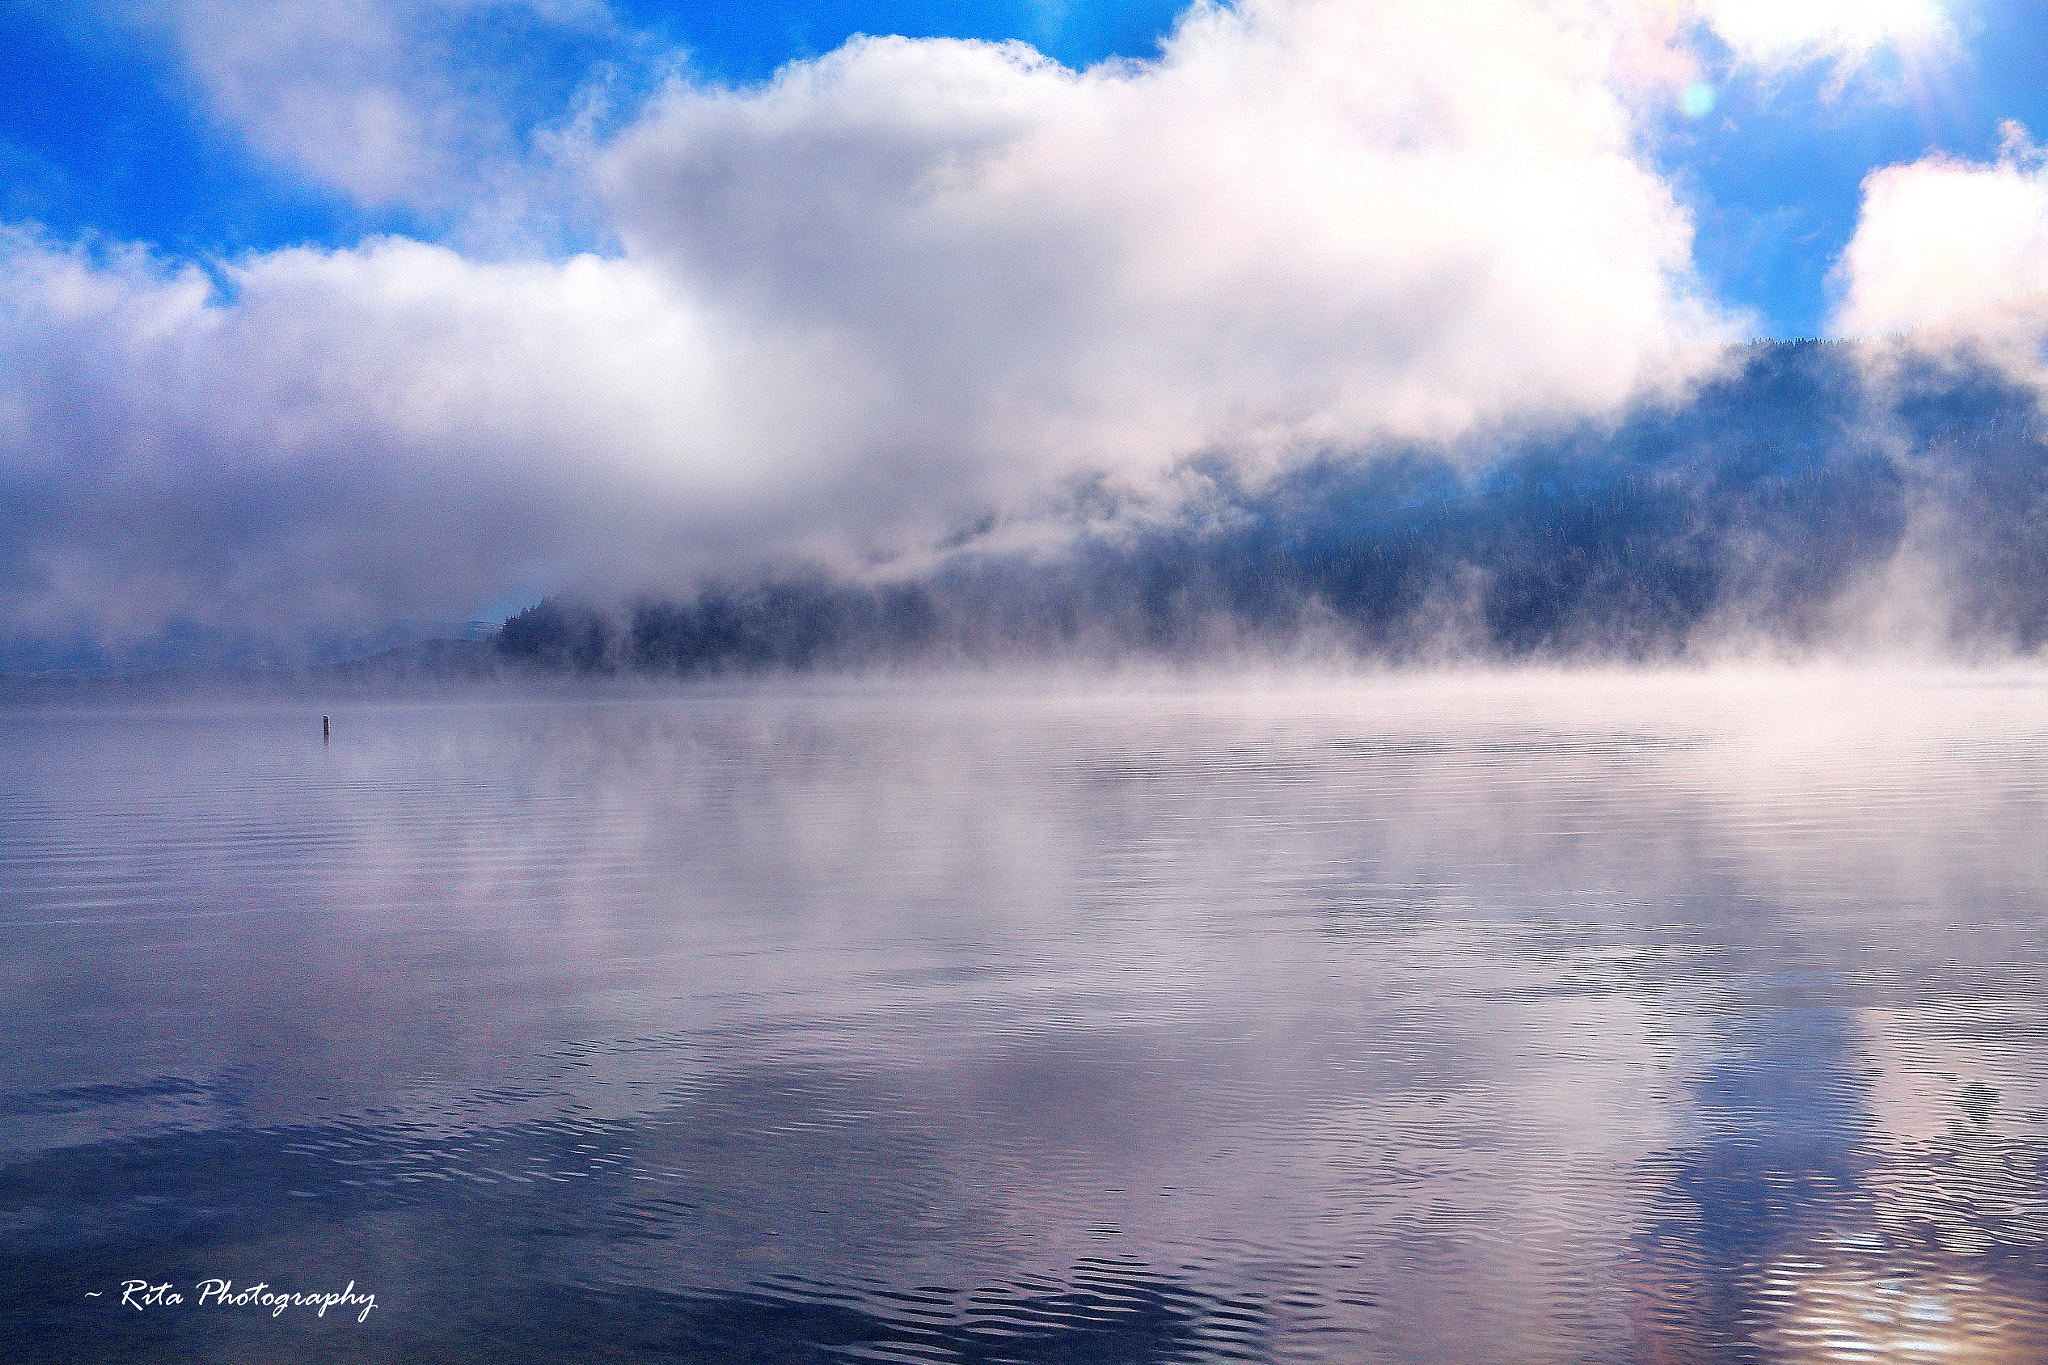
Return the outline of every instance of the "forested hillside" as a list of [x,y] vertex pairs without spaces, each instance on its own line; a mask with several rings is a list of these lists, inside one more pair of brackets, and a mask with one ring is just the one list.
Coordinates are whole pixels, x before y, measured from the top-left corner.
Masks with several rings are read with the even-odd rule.
[[803,575],[771,582],[706,584],[681,600],[651,596],[619,605],[554,598],[511,619],[494,642],[508,660],[587,671],[687,672],[1048,655],[1196,654],[1225,647],[1310,647],[1376,657],[1677,658],[1744,649],[1794,650],[1838,644],[1959,652],[2034,652],[2048,636],[2048,449],[2032,391],[1981,365],[1875,367],[1850,344],[1759,343],[1681,401],[1644,402],[1620,421],[1445,450],[1329,452],[1254,490],[1216,462],[1212,497],[1167,525],[1112,518],[1079,528],[1065,552],[1027,557],[960,550],[935,573],[878,587]]

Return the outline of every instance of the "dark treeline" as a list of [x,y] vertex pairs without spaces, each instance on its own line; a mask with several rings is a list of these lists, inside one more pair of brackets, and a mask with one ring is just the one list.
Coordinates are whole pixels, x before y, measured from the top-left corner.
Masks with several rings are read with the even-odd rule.
[[1372,657],[1673,658],[1733,640],[1820,644],[1891,595],[1911,590],[1937,599],[1950,644],[2032,652],[2048,637],[2048,450],[2032,392],[1984,367],[1897,369],[1875,382],[1853,346],[1803,341],[1750,346],[1730,372],[1678,405],[1644,405],[1621,421],[1502,444],[1479,455],[1416,450],[1322,457],[1255,491],[1237,483],[1225,462],[1208,469],[1215,497],[1177,524],[1137,529],[1111,519],[1053,558],[962,554],[916,582],[869,588],[817,578],[705,586],[687,600],[647,599],[611,610],[554,598],[507,621],[493,647],[511,661],[584,671],[694,672],[1077,654],[1195,655],[1224,645],[1318,643]]

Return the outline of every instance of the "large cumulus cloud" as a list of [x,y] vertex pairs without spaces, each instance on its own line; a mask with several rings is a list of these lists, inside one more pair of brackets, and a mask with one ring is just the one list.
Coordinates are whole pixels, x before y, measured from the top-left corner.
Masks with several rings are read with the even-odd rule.
[[611,153],[606,167],[626,245],[691,291],[747,315],[842,337],[875,364],[900,422],[889,443],[928,460],[1043,469],[1066,461],[1143,468],[1213,443],[1352,439],[1378,431],[1437,434],[1528,404],[1601,405],[1623,398],[1651,356],[1706,329],[1689,277],[1690,224],[1661,179],[1642,164],[1601,43],[1544,7],[1435,0],[1432,4],[1254,4],[1194,12],[1156,66],[1069,72],[1019,46],[865,39],[740,95],[684,88],[663,101]]
[[[1157,61],[1069,71],[1018,45],[865,38],[748,90],[675,82],[617,137],[589,144],[587,167],[619,249],[607,255],[508,262],[409,241],[266,253],[198,267],[12,232],[0,250],[0,473],[11,509],[0,546],[0,610],[17,631],[90,631],[117,642],[181,621],[295,630],[469,613],[513,582],[605,572],[624,582],[781,555],[872,567],[990,516],[1030,516],[1081,479],[1157,494],[1191,455],[1274,461],[1313,447],[1452,434],[1515,413],[1592,411],[1621,401],[1687,346],[1726,329],[1693,280],[1688,216],[1646,161],[1632,99],[1642,30],[1619,11],[1561,0],[1250,0],[1192,10]],[[393,154],[329,167],[371,199],[436,179],[438,162]]]

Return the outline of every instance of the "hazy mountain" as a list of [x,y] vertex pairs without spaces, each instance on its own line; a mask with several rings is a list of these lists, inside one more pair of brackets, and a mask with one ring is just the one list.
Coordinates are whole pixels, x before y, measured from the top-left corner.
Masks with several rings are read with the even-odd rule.
[[1209,471],[1215,495],[1174,524],[1143,526],[1109,515],[1055,557],[958,552],[937,572],[879,588],[802,575],[772,582],[708,584],[682,601],[653,596],[615,606],[556,597],[510,619],[493,643],[501,657],[555,669],[682,672],[1056,654],[1188,654],[1244,646],[1328,649],[1380,657],[1687,657],[1734,649],[1883,648],[1943,652],[2034,652],[2048,633],[2048,448],[2032,391],[1981,365],[1892,367],[1877,381],[1870,355],[1848,345],[1796,341],[1746,347],[1723,376],[1678,401],[1644,403],[1617,422],[1455,450],[1328,452],[1262,489],[1246,488],[1222,461]]

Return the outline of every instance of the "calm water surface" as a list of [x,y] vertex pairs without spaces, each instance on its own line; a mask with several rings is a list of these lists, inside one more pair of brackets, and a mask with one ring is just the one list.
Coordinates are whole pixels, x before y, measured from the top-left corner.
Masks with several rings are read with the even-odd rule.
[[[1319,683],[809,685],[583,697],[0,711],[0,1359],[100,1361],[1953,1361],[2048,1361],[2047,690],[2036,676],[1866,674],[1810,677],[1428,678]],[[375,1294],[370,1314],[194,1304],[204,1279]],[[124,1309],[122,1283],[168,1283],[186,1302]]]

